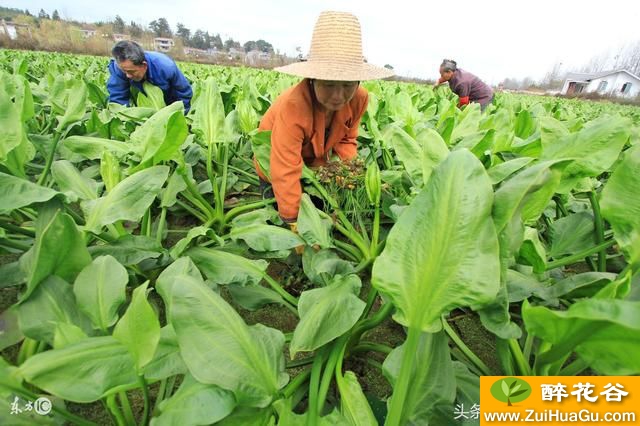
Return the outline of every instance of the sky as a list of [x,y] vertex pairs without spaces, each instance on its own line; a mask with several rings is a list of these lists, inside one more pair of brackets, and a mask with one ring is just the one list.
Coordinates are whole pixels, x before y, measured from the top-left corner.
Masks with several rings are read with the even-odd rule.
[[294,56],[298,45],[305,55],[309,47],[314,24],[320,12],[326,10],[346,11],[355,14],[361,22],[364,54],[369,63],[381,66],[388,64],[393,66],[397,74],[413,78],[434,79],[438,76],[438,67],[444,57],[456,60],[459,67],[475,74],[485,81],[494,85],[506,78],[532,78],[539,81],[556,64],[561,64],[561,71],[571,71],[585,64],[594,56],[619,51],[623,46],[640,40],[640,0],[611,0],[604,2],[589,0],[545,0],[527,1],[485,0],[419,1],[397,0],[228,0],[173,0],[0,0],[0,6],[28,9],[34,15],[42,8],[50,15],[56,8],[63,18],[92,22],[112,20],[118,14],[127,22],[133,20],[144,25],[155,19],[165,16],[174,31],[178,22],[187,26],[192,32],[198,29],[220,34],[224,40],[229,37],[242,43],[261,38],[269,42],[279,51]]

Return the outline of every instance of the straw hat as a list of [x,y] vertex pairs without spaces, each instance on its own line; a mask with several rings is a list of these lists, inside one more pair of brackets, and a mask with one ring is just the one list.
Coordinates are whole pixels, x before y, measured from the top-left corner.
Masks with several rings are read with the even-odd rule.
[[391,70],[365,63],[362,48],[361,29],[358,19],[351,13],[326,11],[320,14],[315,26],[307,61],[294,63],[281,67],[275,68],[275,70],[285,73],[302,77],[323,80],[352,81],[372,80],[389,77],[395,75]]

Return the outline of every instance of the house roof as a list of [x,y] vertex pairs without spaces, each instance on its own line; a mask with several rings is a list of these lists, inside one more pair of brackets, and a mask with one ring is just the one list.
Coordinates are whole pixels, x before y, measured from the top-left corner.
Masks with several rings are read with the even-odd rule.
[[620,73],[625,73],[637,80],[640,81],[640,77],[639,77],[628,71],[623,69],[616,70],[612,70],[595,73],[568,73],[565,80],[569,80],[579,82],[589,82],[593,80],[605,77],[613,74]]

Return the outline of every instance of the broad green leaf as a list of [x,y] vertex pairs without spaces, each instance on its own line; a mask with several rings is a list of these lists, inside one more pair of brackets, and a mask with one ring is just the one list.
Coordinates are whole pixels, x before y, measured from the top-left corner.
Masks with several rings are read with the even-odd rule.
[[298,306],[300,321],[296,327],[290,345],[290,352],[292,360],[298,351],[312,351],[320,347],[343,334],[353,327],[364,310],[366,303],[357,297],[361,286],[361,282],[358,276],[352,274],[344,277],[339,276],[327,287],[305,291],[301,294]]
[[500,183],[510,176],[524,167],[533,161],[535,159],[528,157],[522,157],[507,161],[489,169],[488,172],[489,177],[494,185]]
[[563,256],[568,256],[579,252],[589,248],[595,246],[594,235],[594,227],[593,216],[589,213],[584,211],[564,217],[553,222],[550,228],[551,244],[549,252],[549,256],[557,259]]
[[354,273],[354,268],[352,264],[345,260],[340,258],[336,253],[328,249],[323,249],[317,252],[310,250],[305,250],[302,257],[303,270],[305,274],[313,284],[320,286],[325,286],[330,283],[334,276],[339,275],[346,275]]
[[169,179],[166,188],[162,190],[160,199],[161,201],[160,207],[171,207],[176,203],[178,194],[187,188],[187,184],[179,173],[174,172]]
[[160,110],[166,106],[164,99],[164,95],[162,89],[152,84],[147,81],[143,82],[143,91],[138,92],[137,101],[137,106],[145,108],[152,108],[155,110]]
[[449,150],[445,142],[440,135],[433,129],[425,129],[417,135],[417,141],[422,145],[422,176],[423,182],[427,182],[429,179],[434,168],[440,164],[449,154]]
[[148,281],[133,290],[132,299],[126,311],[115,327],[113,333],[113,337],[125,345],[132,354],[138,374],[141,374],[143,367],[152,360],[160,339],[160,324],[155,312],[147,300],[147,291]]
[[198,226],[190,229],[185,237],[179,240],[170,250],[170,254],[173,259],[178,259],[187,248],[192,241],[198,237],[206,235],[210,232],[210,229],[204,226]]
[[623,158],[614,171],[603,190],[600,202],[603,217],[611,224],[615,237],[632,269],[636,271],[640,268],[640,146],[636,146],[626,151]]
[[579,357],[598,373],[604,375],[634,375],[640,373],[640,302],[635,302],[611,299],[600,300],[596,299],[586,299],[575,303],[565,311],[553,311],[544,307],[532,307],[525,303],[522,308],[523,318],[528,332],[552,345],[550,349],[538,355],[537,359],[542,364],[551,363],[575,351]]
[[62,116],[58,116],[58,125],[55,130],[60,133],[62,132],[70,125],[81,120],[85,114],[87,95],[87,90],[83,80],[79,79],[74,81],[70,88],[67,89],[65,95],[65,103]]
[[216,426],[274,426],[273,413],[273,407],[260,408],[256,408],[243,406],[239,406],[233,413],[216,424]]
[[143,124],[136,129],[131,135],[131,143],[136,145],[141,157],[139,169],[149,165],[154,165],[172,158],[180,147],[185,141],[188,135],[187,125],[183,109],[184,107],[181,101],[177,101],[172,104],[162,109],[156,113]]
[[194,247],[185,252],[186,256],[190,257],[208,279],[217,284],[225,285],[230,284],[258,284],[262,279],[268,265],[266,261],[262,260],[251,260],[238,255],[217,250],[200,247]]
[[496,192],[493,210],[493,215],[498,232],[502,232],[511,221],[519,222],[536,219],[542,212],[553,195],[561,177],[562,169],[566,167],[569,162],[560,160],[552,160],[538,163],[523,170],[505,181]]
[[126,269],[112,256],[107,255],[97,257],[81,271],[75,281],[73,290],[80,309],[91,319],[94,327],[105,331],[110,327],[115,324],[118,319],[118,310],[126,298],[126,287],[129,278]]
[[27,289],[20,299],[23,301],[29,298],[30,294],[35,290],[39,283],[51,275],[55,275],[69,282],[73,282],[82,269],[91,262],[91,258],[87,250],[82,233],[78,230],[74,221],[68,214],[56,211],[50,220],[43,227],[42,232],[37,233],[34,245],[20,259],[20,267],[27,275]]
[[200,95],[193,103],[193,110],[194,110],[192,126],[194,133],[200,136],[206,145],[210,145],[223,142],[225,141],[225,108],[218,87],[214,78],[209,76],[201,85],[201,90]]
[[[413,357],[413,367],[410,381],[404,403],[401,424],[405,425],[421,425],[432,424],[429,420],[434,414],[435,407],[443,403],[451,406],[455,398],[456,386],[452,360],[448,346],[448,340],[445,333],[442,331],[436,334],[428,333],[421,333],[416,351]],[[392,385],[395,385],[399,375],[403,360],[405,343],[392,351],[385,360],[383,366],[383,372]],[[453,410],[449,415],[453,418]]]
[[519,260],[524,262],[525,264],[533,266],[534,273],[543,273],[546,269],[546,251],[539,238],[538,231],[537,229],[529,227],[525,227],[524,237],[523,242],[518,255]]
[[630,136],[630,124],[628,118],[614,117],[602,117],[587,123],[584,128],[577,132],[569,135],[556,143],[545,146],[541,156],[541,160],[561,159],[571,159],[575,160],[564,170],[561,185],[557,192],[566,193],[583,177],[595,177],[606,171],[613,165]]
[[19,305],[13,305],[1,312],[0,315],[0,351],[1,351],[22,341],[25,337],[20,329],[19,324],[18,311]]
[[308,194],[303,194],[301,200],[297,224],[298,232],[302,238],[309,245],[317,245],[321,248],[327,248],[334,247],[331,235],[331,230],[333,223],[332,219],[327,215],[315,207]]
[[418,187],[422,187],[423,177],[423,150],[419,143],[400,127],[396,124],[391,124],[384,130],[383,138],[394,150],[399,161],[402,162],[414,185]]
[[160,191],[168,176],[169,166],[156,166],[138,172],[122,181],[117,185],[105,196],[93,201],[89,201],[83,204],[83,209],[88,212],[85,227],[90,232],[99,233],[102,227],[120,220],[139,221]]
[[491,215],[493,189],[482,165],[469,151],[461,150],[451,153],[443,163],[437,167],[426,185],[390,231],[384,251],[375,261],[372,274],[372,283],[383,295],[386,300],[393,303],[397,309],[394,319],[403,325],[425,331],[438,331],[441,327],[440,316],[457,307],[470,306],[475,309],[493,300],[499,288],[499,264],[497,235]]
[[121,265],[135,265],[146,259],[157,258],[163,254],[164,249],[155,239],[140,235],[131,235],[127,234],[118,238],[117,240],[104,244],[90,246],[89,251],[94,258],[101,256],[111,256],[117,260]]
[[261,252],[283,250],[290,249],[305,243],[302,238],[289,230],[281,227],[263,224],[254,224],[243,226],[234,226],[229,234],[230,238],[235,241],[240,240],[244,241],[251,249]]
[[115,158],[121,158],[132,151],[133,146],[129,143],[109,139],[87,136],[74,135],[66,138],[60,143],[74,153],[80,155],[85,158],[91,160],[97,160],[102,158],[104,152],[110,152]]
[[251,146],[255,157],[255,161],[257,162],[262,172],[267,178],[271,179],[270,170],[271,137],[271,131],[261,131],[251,136]]
[[[0,84],[0,162],[2,162],[7,158],[7,154],[20,144],[24,137],[25,128],[18,109]],[[0,76],[5,75],[0,73]]]
[[97,183],[93,180],[82,175],[80,173],[71,162],[64,160],[59,160],[52,163],[51,173],[59,188],[67,197],[70,201],[74,202],[78,200],[89,200],[97,198]]
[[175,332],[172,326],[168,324],[161,329],[160,338],[157,349],[152,360],[145,366],[144,373],[146,379],[155,381],[165,379],[172,376],[187,374],[187,368],[180,354],[180,350]]
[[191,374],[201,383],[213,384],[234,392],[238,404],[257,407],[265,407],[271,403],[279,390],[286,384],[288,377],[284,370],[284,358],[282,352],[285,337],[280,331],[268,328],[260,324],[249,327],[231,306],[202,282],[191,278],[176,277],[172,292],[170,320],[177,334],[182,356]]
[[70,323],[62,322],[58,322],[55,327],[53,341],[53,348],[58,349],[62,348],[85,339],[89,336],[85,333],[82,329],[75,325]]
[[108,151],[104,151],[100,160],[100,173],[107,193],[111,191],[122,179],[122,175],[119,162],[113,154]]
[[234,302],[246,309],[254,311],[263,307],[269,304],[276,304],[285,305],[285,301],[278,293],[271,289],[258,285],[249,285],[241,286],[233,285],[228,287],[229,292],[233,298]]
[[336,380],[340,396],[340,410],[343,416],[348,420],[351,425],[360,426],[377,426],[378,424],[364,394],[356,376],[353,372],[347,371],[344,375],[336,374]]
[[232,222],[233,226],[242,226],[256,224],[266,224],[269,222],[276,223],[283,223],[279,220],[278,211],[269,206],[267,207],[245,213],[244,213],[233,218]]
[[51,276],[42,282],[26,301],[18,305],[17,312],[20,329],[24,335],[33,339],[53,344],[56,327],[57,323],[65,323],[79,326],[85,330],[91,330],[90,322],[80,311],[75,299],[72,286],[63,280],[55,276]]
[[172,397],[161,402],[158,406],[160,414],[151,420],[151,426],[172,426],[178,424],[185,426],[207,425],[215,423],[227,416],[234,410],[236,404],[233,394],[214,385],[198,383],[191,375],[187,375],[179,388]]
[[135,386],[138,382],[138,378],[135,372],[134,362],[126,347],[111,336],[91,337],[59,349],[49,350],[32,356],[19,367],[19,373],[30,383],[50,393],[67,400],[79,403],[87,403],[96,401],[117,390],[118,387]]
[[202,282],[202,275],[196,266],[189,257],[181,257],[174,262],[161,272],[156,281],[155,287],[158,292],[165,302],[166,316],[169,317],[171,308],[171,296],[173,286],[177,277],[190,277]]
[[47,201],[60,193],[52,189],[34,184],[27,180],[0,172],[0,214],[6,214],[16,209],[30,205],[34,203]]

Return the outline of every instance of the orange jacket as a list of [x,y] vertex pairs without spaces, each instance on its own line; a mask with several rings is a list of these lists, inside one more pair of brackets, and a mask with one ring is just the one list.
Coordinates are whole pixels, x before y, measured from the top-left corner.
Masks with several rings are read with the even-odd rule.
[[[286,221],[296,221],[302,192],[301,181],[303,163],[313,168],[325,164],[333,151],[342,160],[353,159],[357,154],[356,140],[361,118],[367,108],[368,100],[368,92],[360,86],[350,102],[334,114],[330,128],[330,135],[325,142],[325,110],[315,99],[308,79],[303,79],[300,83],[288,89],[279,96],[265,114],[260,123],[259,130],[271,130],[271,145],[270,166],[271,180],[280,216]],[[268,180],[256,164],[256,169],[262,180]]]

